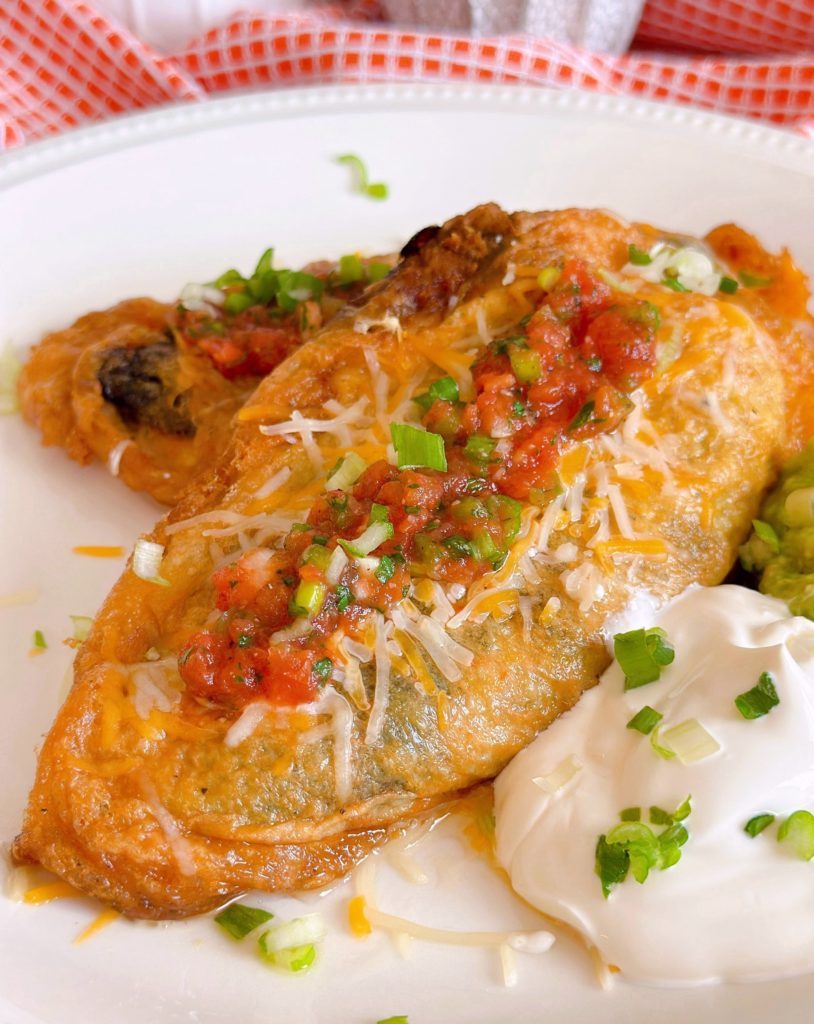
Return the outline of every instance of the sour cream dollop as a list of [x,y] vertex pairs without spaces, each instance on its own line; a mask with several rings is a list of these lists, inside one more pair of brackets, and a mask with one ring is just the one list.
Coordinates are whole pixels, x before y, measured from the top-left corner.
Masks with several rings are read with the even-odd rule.
[[[614,661],[593,690],[512,761],[496,782],[496,853],[517,892],[541,911],[574,927],[612,964],[633,980],[670,985],[773,978],[814,971],[814,861],[803,861],[777,836],[780,823],[795,810],[814,810],[814,621],[789,615],[784,603],[737,586],[690,589],[647,621],[627,623],[625,628],[661,626],[675,649],[675,659],[656,682],[625,692],[622,668]],[[596,840],[620,822],[620,811],[638,806],[647,824],[651,805],[673,812],[690,795],[692,808],[680,861],[665,870],[654,869],[642,885],[631,874],[605,898],[595,868]],[[659,757],[647,736],[625,726],[645,704],[661,712],[660,733],[695,718],[721,747],[714,754],[689,765]],[[736,697],[755,686],[764,671],[772,674],[780,703],[761,719],[745,720],[734,704]],[[775,822],[753,839],[743,825],[764,811],[777,815]]]

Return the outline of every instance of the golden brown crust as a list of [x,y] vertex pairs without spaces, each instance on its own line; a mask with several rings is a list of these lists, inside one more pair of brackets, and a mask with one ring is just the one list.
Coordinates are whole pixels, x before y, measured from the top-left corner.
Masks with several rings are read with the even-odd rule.
[[[173,586],[158,588],[125,571],[98,616],[93,631],[77,656],[75,685],[44,746],[16,857],[41,863],[132,916],[181,916],[207,908],[248,887],[276,890],[322,883],[343,872],[403,821],[496,772],[556,716],[571,707],[609,662],[600,627],[639,585],[666,599],[693,582],[715,584],[725,576],[786,442],[783,332],[769,338],[761,310],[642,284],[641,294],[659,305],[663,323],[679,331],[683,351],[643,388],[642,409],[670,470],[644,470],[626,505],[636,537],[661,537],[665,552],[654,559],[618,557],[598,547],[588,556],[588,533],[568,516],[552,530],[558,544],[567,540],[601,569],[603,592],[594,604],[565,588],[563,564],[551,559],[538,564],[539,582],[525,588],[539,598],[538,611],[555,595],[562,609],[525,630],[519,614],[464,623],[454,637],[476,655],[461,679],[448,681],[432,670],[443,699],[417,685],[411,675],[393,671],[381,742],[365,742],[367,712],[353,709],[351,798],[338,800],[332,740],[300,741],[313,723],[274,713],[237,746],[223,740],[235,717],[181,694],[178,706],[142,717],[134,711],[132,669],[152,647],[171,657],[207,619],[213,606],[212,565],[205,523],[179,528],[184,519],[220,508],[246,513],[260,484],[283,465],[290,469],[290,500],[310,484],[314,469],[302,448],[258,432],[257,423],[288,419],[293,409],[318,417],[332,397],[347,406],[370,387],[369,369],[360,346],[359,322],[370,328],[363,340],[393,381],[408,381],[453,357],[462,338],[476,338],[480,318],[490,331],[508,330],[528,311],[524,293],[507,282],[510,266],[541,268],[570,255],[616,271],[626,259],[628,244],[646,245],[649,233],[598,211],[507,214],[491,205],[449,222],[356,310],[345,313],[273,372],[258,389],[224,459],[194,486],[152,536],[167,549],[162,570]],[[598,444],[589,449],[586,459],[604,459]],[[399,332],[385,323],[398,310]]]

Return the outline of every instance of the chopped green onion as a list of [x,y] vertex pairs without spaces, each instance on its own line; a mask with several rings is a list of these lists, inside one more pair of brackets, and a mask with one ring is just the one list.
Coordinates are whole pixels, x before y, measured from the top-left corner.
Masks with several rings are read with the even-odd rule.
[[558,267],[551,265],[540,271],[537,278],[537,283],[540,288],[545,291],[550,291],[557,282],[561,276],[561,271]]
[[241,940],[258,927],[272,919],[274,915],[266,910],[238,903],[233,903],[214,917],[215,922],[231,936],[237,940]]
[[785,500],[784,507],[788,524],[791,528],[803,528],[814,525],[814,487],[797,488],[788,495]]
[[298,613],[313,616],[318,614],[322,607],[327,595],[327,588],[324,583],[308,580],[301,580],[294,594],[293,603]]
[[325,680],[329,678],[333,670],[333,663],[331,658],[326,656],[316,661],[313,666],[313,671],[320,679]]
[[69,617],[73,624],[73,639],[81,642],[87,638],[93,623],[92,617],[79,615],[70,615]]
[[649,816],[651,824],[660,825],[673,825],[673,815],[658,806],[651,806],[649,809]]
[[691,718],[663,732],[662,738],[668,749],[672,750],[684,765],[693,764],[715,754],[720,748],[720,744],[705,728],[697,719]]
[[678,822],[687,818],[691,812],[691,796],[688,796],[685,800],[673,813],[672,817],[674,822]]
[[628,248],[628,258],[630,263],[636,266],[645,266],[652,263],[652,258],[648,252],[638,248],[635,244],[630,244]]
[[601,880],[603,894],[607,899],[613,886],[624,881],[629,869],[638,882],[644,883],[653,867],[664,870],[676,864],[681,859],[681,848],[689,838],[688,830],[678,821],[691,813],[689,796],[673,815],[657,807],[650,807],[651,823],[668,825],[662,833],[656,834],[650,826],[640,821],[641,808],[629,808],[620,814],[621,822],[606,834],[599,837],[595,853],[595,872]]
[[369,517],[369,523],[375,523],[390,522],[390,511],[387,505],[376,503],[374,502],[371,506]]
[[361,158],[354,154],[344,154],[336,158],[337,162],[351,167],[356,177],[356,191],[370,198],[378,200],[386,199],[389,193],[387,185],[383,183],[370,183],[367,168]]
[[366,461],[354,452],[349,452],[334,468],[326,481],[326,490],[338,490],[347,491],[357,481],[367,467]]
[[777,554],[780,550],[780,542],[777,534],[773,527],[767,522],[755,519],[751,521],[755,533],[760,540],[767,544],[773,553]]
[[593,417],[596,403],[592,397],[576,415],[568,425],[567,430],[570,434],[589,423]]
[[503,557],[505,553],[502,549],[498,547],[489,531],[484,528],[477,529],[472,538],[471,545],[475,555],[479,560],[493,563]]
[[469,436],[466,442],[464,449],[465,454],[472,460],[481,463],[487,463],[498,442],[487,436],[474,434]]
[[661,284],[676,292],[685,293],[689,291],[689,289],[679,281],[677,277],[672,277],[665,275],[662,279]]
[[393,444],[396,451],[398,468],[428,468],[446,472],[447,463],[443,436],[405,424],[392,423],[390,427]]
[[224,300],[223,307],[227,313],[235,315],[246,310],[258,302],[250,293],[243,291],[234,291],[227,294]]
[[342,614],[354,599],[352,593],[348,587],[344,585],[340,585],[336,587],[335,593],[337,598],[337,609],[338,613]]
[[658,726],[650,733],[650,741],[653,751],[660,757],[665,760],[669,760],[675,757],[675,752],[663,746],[659,742],[660,727]]
[[430,383],[427,392],[415,396],[412,400],[426,412],[432,405],[434,401],[439,400],[451,402],[458,402],[460,397],[458,384],[452,377],[448,376]]
[[391,556],[385,555],[379,561],[378,567],[374,571],[375,578],[383,585],[387,583],[393,576],[395,572],[395,564],[394,560]]
[[365,269],[362,261],[358,254],[349,254],[340,257],[338,269],[339,280],[341,284],[351,284],[365,279]]
[[445,539],[442,543],[456,559],[471,556],[472,552],[472,547],[469,541],[465,538],[459,535],[455,535]]
[[159,574],[165,550],[164,546],[141,538],[135,544],[132,561],[132,570],[136,576],[148,582],[167,587],[171,586],[170,582]]
[[735,698],[735,705],[744,718],[750,720],[756,719],[764,716],[780,703],[772,675],[768,672],[763,672],[760,676],[757,685]]
[[390,265],[386,263],[370,263],[367,268],[367,278],[370,283],[375,283],[383,279],[390,273],[391,269]]
[[719,283],[718,290],[725,294],[734,294],[737,292],[739,285],[737,280],[727,276],[722,276]]
[[268,963],[280,969],[294,973],[300,972],[310,967],[316,959],[316,949],[313,943],[277,951],[266,951],[262,935],[258,942],[262,958]]
[[509,355],[512,371],[519,382],[526,384],[538,381],[542,374],[542,365],[539,353],[533,349],[513,347]]
[[774,814],[767,812],[755,816],[748,821],[744,826],[744,830],[752,839],[758,835],[774,822],[775,818]]
[[331,560],[332,553],[326,546],[315,543],[306,548],[302,556],[302,560],[304,564],[313,565],[325,572]]
[[627,723],[627,728],[638,731],[644,735],[649,735],[655,727],[662,720],[663,715],[651,707],[646,705]]
[[314,944],[325,938],[326,930],[322,915],[318,913],[312,913],[274,927],[262,933],[258,939],[258,946],[263,959],[272,964],[290,971],[300,971],[311,965],[315,957]]
[[372,523],[356,538],[350,541],[339,537],[338,542],[350,556],[360,558],[369,554],[394,535],[394,526],[388,521],[370,522]]
[[608,843],[605,835],[601,835],[598,840],[595,855],[595,872],[600,880],[604,897],[608,898],[613,887],[626,879],[630,865],[628,854],[624,847],[620,845]]
[[625,674],[625,690],[635,688],[658,680],[664,667],[672,663],[675,656],[674,650],[667,640],[666,633],[659,626],[648,629],[639,629],[614,635],[614,656]]
[[459,401],[459,388],[457,383],[452,377],[448,376],[432,382],[428,389],[428,393],[435,399],[453,402]]
[[409,1024],[407,1015],[397,1015],[378,1021],[377,1024]]
[[814,856],[814,816],[808,810],[799,810],[792,813],[779,827],[777,838],[779,842],[787,843],[796,855],[801,859],[809,862]]
[[34,630],[33,643],[34,648],[41,650],[46,650],[48,646],[45,640],[43,632],[40,630]]
[[743,286],[749,288],[761,288],[769,286],[773,283],[774,278],[769,278],[756,275],[744,270],[738,272],[738,277]]

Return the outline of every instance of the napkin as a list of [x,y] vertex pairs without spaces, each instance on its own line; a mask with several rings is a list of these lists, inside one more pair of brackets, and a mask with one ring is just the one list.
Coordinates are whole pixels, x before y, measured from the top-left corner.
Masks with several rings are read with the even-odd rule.
[[383,22],[384,6],[362,0],[329,8],[283,13],[240,12],[178,47],[162,53],[116,19],[83,0],[0,0],[0,147],[10,147],[121,113],[179,101],[195,102],[225,91],[326,83],[411,81],[519,83],[582,89],[689,105],[788,126],[814,137],[814,7],[806,0],[647,0],[631,51],[618,56],[553,38],[521,32],[488,36],[405,28]]

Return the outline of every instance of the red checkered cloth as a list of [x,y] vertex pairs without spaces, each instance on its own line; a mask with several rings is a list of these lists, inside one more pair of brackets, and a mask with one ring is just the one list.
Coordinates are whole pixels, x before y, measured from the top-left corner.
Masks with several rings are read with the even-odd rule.
[[173,101],[199,101],[216,92],[321,83],[407,81],[509,82],[591,90],[685,104],[790,126],[814,137],[814,4],[801,0],[648,0],[632,51],[622,56],[609,56],[530,36],[505,36],[486,39],[406,31],[375,22],[375,6],[363,4],[368,21],[339,21],[336,11],[280,16],[238,15],[173,54],[162,55],[79,0],[0,0],[0,147],[7,147],[121,113]]

